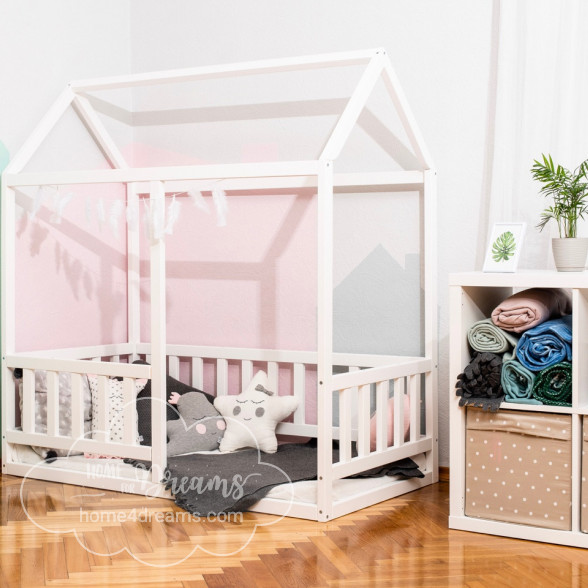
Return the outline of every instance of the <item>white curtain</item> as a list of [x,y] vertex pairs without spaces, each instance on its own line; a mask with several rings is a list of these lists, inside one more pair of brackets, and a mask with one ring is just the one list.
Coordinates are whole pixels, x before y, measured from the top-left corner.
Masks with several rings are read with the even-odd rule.
[[[555,162],[573,170],[588,156],[588,4],[585,0],[494,0],[494,47],[491,71],[485,182],[482,195],[478,263],[480,269],[491,228],[494,222],[523,221],[528,224],[519,264],[520,269],[550,269],[554,267],[551,252],[551,236],[557,236],[556,226],[549,226],[540,233],[536,227],[542,210],[549,204],[539,193],[540,185],[532,180],[530,170],[534,159],[540,159],[542,153],[551,154]],[[579,226],[579,236],[588,236],[588,218]]]

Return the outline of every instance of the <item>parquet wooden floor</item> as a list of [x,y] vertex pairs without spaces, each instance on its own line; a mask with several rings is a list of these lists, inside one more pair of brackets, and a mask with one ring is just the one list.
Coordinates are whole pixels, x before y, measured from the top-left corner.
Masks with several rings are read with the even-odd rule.
[[[239,521],[175,521],[173,512],[183,513],[168,500],[155,500],[107,491],[98,497],[95,490],[30,480],[23,495],[26,514],[21,506],[21,479],[5,475],[0,478],[1,498],[0,527],[0,586],[7,587],[129,586],[184,588],[240,587],[245,588],[411,586],[524,587],[588,587],[588,551],[578,549],[448,530],[448,484],[443,482],[357,512],[327,524],[248,513]],[[161,513],[160,518],[128,517],[133,513]],[[126,515],[117,520],[117,512]]]

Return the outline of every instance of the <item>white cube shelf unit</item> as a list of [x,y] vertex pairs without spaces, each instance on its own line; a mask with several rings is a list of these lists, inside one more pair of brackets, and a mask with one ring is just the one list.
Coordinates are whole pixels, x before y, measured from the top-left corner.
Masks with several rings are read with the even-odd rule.
[[[476,272],[451,274],[449,279],[450,297],[450,439],[450,506],[449,527],[453,529],[588,548],[588,534],[581,531],[582,506],[588,499],[587,490],[582,491],[582,461],[583,417],[588,414],[588,272],[560,273],[553,271],[522,271],[515,273],[488,273]],[[571,290],[573,302],[572,407],[503,403],[497,415],[504,411],[522,411],[548,415],[569,415],[571,420],[571,493],[570,530],[560,530],[541,527],[542,521],[537,520],[537,525],[514,522],[505,522],[466,515],[467,492],[466,487],[466,409],[459,406],[459,399],[455,393],[455,384],[458,376],[471,359],[467,341],[467,331],[474,322],[490,316],[492,311],[501,301],[514,292],[533,287],[554,288],[566,288]],[[519,478],[521,486],[531,483],[522,474]]]

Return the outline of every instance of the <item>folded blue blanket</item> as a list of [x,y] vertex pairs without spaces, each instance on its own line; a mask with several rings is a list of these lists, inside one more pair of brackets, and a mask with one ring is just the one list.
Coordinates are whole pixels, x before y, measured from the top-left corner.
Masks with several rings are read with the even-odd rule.
[[503,361],[501,375],[501,384],[505,394],[505,402],[524,404],[541,405],[542,402],[532,397],[533,387],[535,379],[535,374],[526,368],[508,353],[503,356]]
[[542,323],[523,333],[515,350],[516,357],[523,366],[535,373],[563,361],[572,361],[572,314],[563,317]]

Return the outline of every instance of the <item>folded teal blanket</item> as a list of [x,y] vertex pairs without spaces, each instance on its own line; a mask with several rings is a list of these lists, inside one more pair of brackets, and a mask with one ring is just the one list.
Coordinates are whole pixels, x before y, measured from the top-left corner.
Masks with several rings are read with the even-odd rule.
[[536,375],[525,367],[510,354],[506,353],[503,357],[503,361],[501,375],[501,384],[505,394],[505,402],[536,405],[541,405],[542,402],[532,397],[533,386]]
[[537,374],[533,388],[533,397],[547,405],[566,406],[571,406],[572,394],[572,364],[568,362],[563,362],[545,369]]
[[511,350],[518,344],[519,337],[503,330],[495,325],[490,318],[476,322],[472,325],[467,332],[467,336],[469,344],[474,351],[500,354]]
[[533,372],[537,372],[564,361],[572,361],[572,315],[568,315],[561,318],[547,321],[536,326],[523,333],[516,347],[515,354],[519,362],[525,367]]

